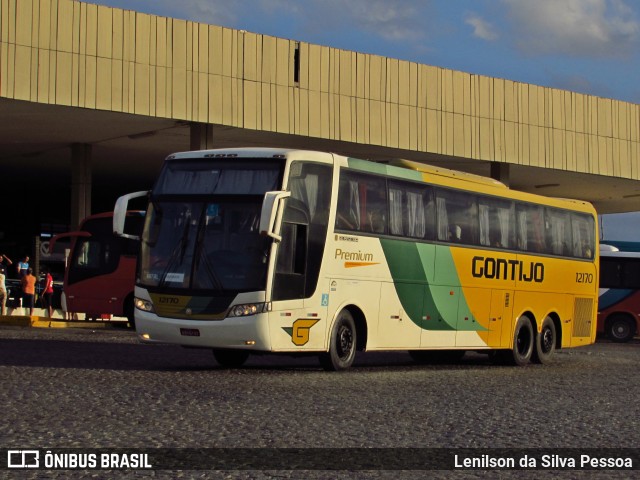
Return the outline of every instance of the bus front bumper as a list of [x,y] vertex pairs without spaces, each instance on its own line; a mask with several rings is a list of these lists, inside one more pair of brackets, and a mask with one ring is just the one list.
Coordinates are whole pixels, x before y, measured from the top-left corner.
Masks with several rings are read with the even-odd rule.
[[259,314],[242,317],[236,317],[212,321],[175,319],[160,317],[153,313],[136,310],[135,315],[136,330],[140,340],[145,343],[168,343],[194,347],[244,349],[256,351],[271,351],[271,344],[267,324],[267,314]]

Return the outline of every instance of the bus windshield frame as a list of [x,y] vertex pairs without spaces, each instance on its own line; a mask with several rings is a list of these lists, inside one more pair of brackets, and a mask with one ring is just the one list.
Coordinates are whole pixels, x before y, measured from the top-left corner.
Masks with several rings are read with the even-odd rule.
[[146,289],[168,292],[226,296],[231,293],[265,290],[270,241],[259,233],[259,222],[264,192],[281,188],[285,162],[279,159],[225,159],[191,158],[167,161],[151,195],[141,245],[140,260],[138,264],[138,284]]

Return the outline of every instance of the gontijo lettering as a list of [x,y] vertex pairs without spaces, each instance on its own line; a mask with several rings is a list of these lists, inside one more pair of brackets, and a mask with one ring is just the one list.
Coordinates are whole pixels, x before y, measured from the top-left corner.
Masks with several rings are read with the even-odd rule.
[[490,257],[474,256],[472,260],[472,276],[476,278],[482,278],[504,280],[516,280],[520,281],[541,283],[544,279],[544,264],[540,262],[526,262],[519,260],[510,260]]

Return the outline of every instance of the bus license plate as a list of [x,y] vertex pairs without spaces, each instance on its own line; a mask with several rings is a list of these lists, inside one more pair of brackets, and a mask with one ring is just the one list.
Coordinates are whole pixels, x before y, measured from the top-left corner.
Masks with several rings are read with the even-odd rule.
[[184,336],[198,337],[200,336],[200,332],[198,329],[182,328],[180,330],[181,335]]

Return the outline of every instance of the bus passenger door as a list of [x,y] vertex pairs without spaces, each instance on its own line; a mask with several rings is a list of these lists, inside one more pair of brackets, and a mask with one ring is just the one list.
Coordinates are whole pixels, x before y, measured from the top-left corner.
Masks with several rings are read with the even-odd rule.
[[488,346],[495,348],[503,347],[507,346],[510,340],[510,325],[511,313],[513,309],[512,302],[512,292],[507,290],[492,290],[491,297],[491,307],[489,317],[489,325]]
[[278,245],[272,294],[272,310],[270,317],[272,345],[275,350],[296,350],[302,347],[308,347],[310,337],[309,332],[312,320],[306,313],[304,307],[306,276],[306,261],[308,238],[308,221],[304,218],[296,218],[296,210],[289,205],[285,210],[285,214],[281,230],[282,239]]
[[277,249],[272,297],[274,311],[271,314],[272,345],[275,350],[315,350],[324,348],[329,294],[328,290],[318,287],[328,228],[327,222],[331,192],[332,169],[330,165],[299,161],[291,163],[288,184],[291,195],[285,202],[280,233],[282,238]]

